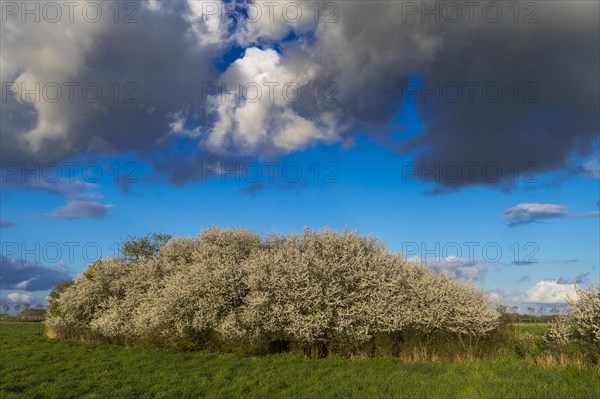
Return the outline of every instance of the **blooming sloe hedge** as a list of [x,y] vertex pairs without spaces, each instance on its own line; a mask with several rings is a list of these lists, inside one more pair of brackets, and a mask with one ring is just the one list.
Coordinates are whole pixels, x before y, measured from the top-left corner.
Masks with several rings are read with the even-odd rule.
[[405,261],[401,255],[392,253],[377,239],[347,231],[337,232],[328,229],[318,232],[306,230],[299,234],[261,236],[249,230],[211,228],[196,238],[173,238],[153,257],[136,261],[112,258],[95,262],[54,300],[46,326],[61,338],[98,339],[128,344],[143,343],[201,348],[215,342],[228,343],[250,348],[281,342],[303,345],[326,344],[362,345],[378,335],[399,335],[406,331],[427,335],[441,333],[464,337],[483,337],[497,328],[498,317],[493,304],[482,291],[447,274],[437,274],[423,266]]

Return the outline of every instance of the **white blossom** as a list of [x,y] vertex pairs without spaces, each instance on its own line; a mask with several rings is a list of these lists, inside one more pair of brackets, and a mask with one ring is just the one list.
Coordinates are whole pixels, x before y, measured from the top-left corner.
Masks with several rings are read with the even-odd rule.
[[94,263],[59,297],[57,311],[48,318],[47,325],[63,337],[97,337],[120,342],[135,342],[140,339],[155,339],[172,342],[179,340],[201,341],[217,335],[219,339],[249,345],[280,340],[309,344],[320,342],[338,342],[357,344],[369,341],[377,334],[399,333],[408,329],[425,333],[442,332],[474,336],[484,336],[497,326],[498,318],[493,305],[482,291],[447,274],[437,274],[427,267],[405,261],[401,255],[392,253],[377,239],[346,231],[339,233],[327,229],[317,232],[306,229],[300,234],[260,236],[248,230],[211,228],[196,238],[174,238],[162,247],[156,258],[134,262],[110,259]]

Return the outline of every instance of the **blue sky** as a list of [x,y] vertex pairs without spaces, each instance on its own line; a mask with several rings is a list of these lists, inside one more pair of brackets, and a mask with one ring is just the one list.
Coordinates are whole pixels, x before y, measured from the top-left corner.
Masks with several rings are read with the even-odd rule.
[[[515,302],[539,281],[559,279],[568,281],[580,277],[585,284],[599,282],[598,256],[599,226],[598,216],[550,219],[511,228],[503,217],[504,211],[519,203],[563,203],[576,212],[593,210],[598,197],[598,180],[588,176],[579,176],[559,185],[544,187],[542,182],[549,179],[541,176],[539,184],[520,184],[508,192],[486,187],[467,188],[452,193],[432,195],[427,192],[431,185],[402,175],[410,159],[391,155],[388,150],[368,141],[346,150],[333,146],[319,146],[277,161],[274,170],[283,170],[284,165],[293,165],[288,177],[278,176],[258,189],[250,192],[253,176],[211,177],[207,182],[176,186],[161,181],[143,182],[153,174],[152,167],[142,165],[136,170],[135,181],[126,192],[113,181],[111,171],[104,170],[106,177],[96,183],[96,178],[90,176],[104,203],[112,205],[105,217],[68,219],[43,216],[64,205],[64,199],[60,195],[12,189],[4,190],[2,196],[2,217],[14,222],[15,226],[2,229],[3,254],[67,271],[70,276],[76,276],[92,261],[101,256],[112,256],[117,249],[116,243],[130,235],[139,236],[155,231],[176,235],[193,236],[209,226],[245,227],[262,232],[292,232],[307,227],[318,229],[326,226],[338,229],[347,228],[377,235],[394,251],[403,252],[408,258],[419,257],[432,263],[457,255],[459,265],[475,265],[481,274],[474,275],[476,284]],[[292,184],[298,164],[307,180],[304,184]],[[126,157],[102,160],[109,164],[131,165]],[[45,293],[41,291],[32,294],[37,301],[42,301]],[[260,161],[255,161],[266,175],[269,169]],[[536,263],[518,265],[519,261]],[[4,290],[10,293],[22,290]]]
[[[492,25],[486,18],[470,23],[446,24],[404,14],[398,2],[375,2],[368,7],[357,2],[339,3],[335,21],[314,20],[308,9],[298,22],[276,16],[250,22],[247,7],[261,2],[243,2],[235,23],[205,7],[209,3],[221,8],[222,2],[170,2],[137,1],[136,23],[127,24],[107,18],[92,24],[82,19],[52,23],[24,23],[13,9],[2,29],[2,189],[0,193],[2,273],[0,303],[43,303],[50,287],[62,279],[79,275],[92,260],[115,254],[116,244],[125,238],[155,232],[191,236],[210,226],[245,227],[261,232],[288,232],[329,227],[377,235],[390,249],[438,270],[447,270],[478,285],[502,303],[560,305],[573,290],[572,281],[585,285],[600,282],[598,67],[598,23],[593,10],[563,9],[561,4],[541,4],[545,17],[530,25],[507,18]],[[91,82],[104,90],[100,101],[91,101],[76,89],[75,98],[49,102],[47,92],[35,92],[36,83],[44,87],[50,82],[76,82],[82,87]],[[301,89],[299,101],[289,100],[288,84]],[[221,94],[238,86],[247,87],[233,99]],[[504,90],[498,101],[490,98],[490,88]],[[273,100],[267,97],[269,83],[277,82]],[[257,102],[250,99],[257,86],[261,91]],[[566,17],[556,19],[554,12],[567,11]],[[541,44],[539,34],[549,39]]]

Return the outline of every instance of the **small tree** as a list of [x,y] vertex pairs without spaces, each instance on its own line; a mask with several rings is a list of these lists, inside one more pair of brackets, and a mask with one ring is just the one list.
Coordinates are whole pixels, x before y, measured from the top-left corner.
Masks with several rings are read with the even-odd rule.
[[510,307],[512,315],[513,321],[515,321],[516,323],[517,318],[518,306],[516,305],[514,305]]
[[52,314],[56,312],[57,305],[57,301],[61,294],[63,292],[75,282],[71,279],[60,282],[54,287],[48,296],[48,314]]
[[2,310],[3,308],[4,313],[8,314],[8,313],[10,310],[10,305],[6,304],[2,305]]
[[31,305],[29,303],[25,303],[23,307],[24,308],[23,312],[25,317],[25,320],[28,320],[29,316],[29,312]]
[[151,233],[143,237],[135,237],[129,236],[129,238],[120,245],[121,255],[125,260],[135,262],[135,261],[148,260],[154,257],[158,253],[159,249],[171,239],[171,235],[159,233]]
[[44,307],[43,304],[39,303],[34,306],[34,307],[36,311],[35,313],[35,317],[38,319],[43,319],[44,317],[44,313],[46,312],[43,312]]
[[14,311],[18,314],[16,315],[18,315],[21,309],[21,305],[19,304],[17,304],[13,306]]
[[547,310],[545,306],[540,306],[538,309],[538,311],[540,315],[540,317],[543,316],[546,311]]
[[530,321],[533,321],[533,314],[534,314],[536,309],[533,307],[527,307],[527,311],[530,317]]

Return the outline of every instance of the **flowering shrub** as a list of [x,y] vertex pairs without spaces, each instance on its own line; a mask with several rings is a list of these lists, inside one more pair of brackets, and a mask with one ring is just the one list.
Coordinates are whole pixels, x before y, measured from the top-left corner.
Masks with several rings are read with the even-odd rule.
[[569,298],[568,302],[570,306],[565,313],[552,328],[547,331],[543,338],[546,343],[553,344],[564,345],[571,341],[580,341],[584,343],[600,349],[600,285],[596,285],[584,290],[577,286],[575,287],[577,294],[577,299]]
[[212,228],[193,239],[175,238],[160,248],[157,256],[132,262],[116,259],[109,259],[94,263],[60,295],[46,325],[61,337],[78,339],[89,337],[124,343],[148,342],[152,344],[197,348],[213,344],[233,343],[247,348],[265,347],[279,341],[299,345],[331,345],[335,343],[351,346],[367,344],[380,335],[400,336],[407,331],[424,335],[449,334],[458,337],[484,337],[498,326],[498,317],[493,305],[482,291],[449,275],[440,275],[423,266],[405,261],[400,255],[389,252],[383,243],[372,237],[363,237],[351,232],[319,231],[304,230],[301,234],[261,236],[248,230]]

